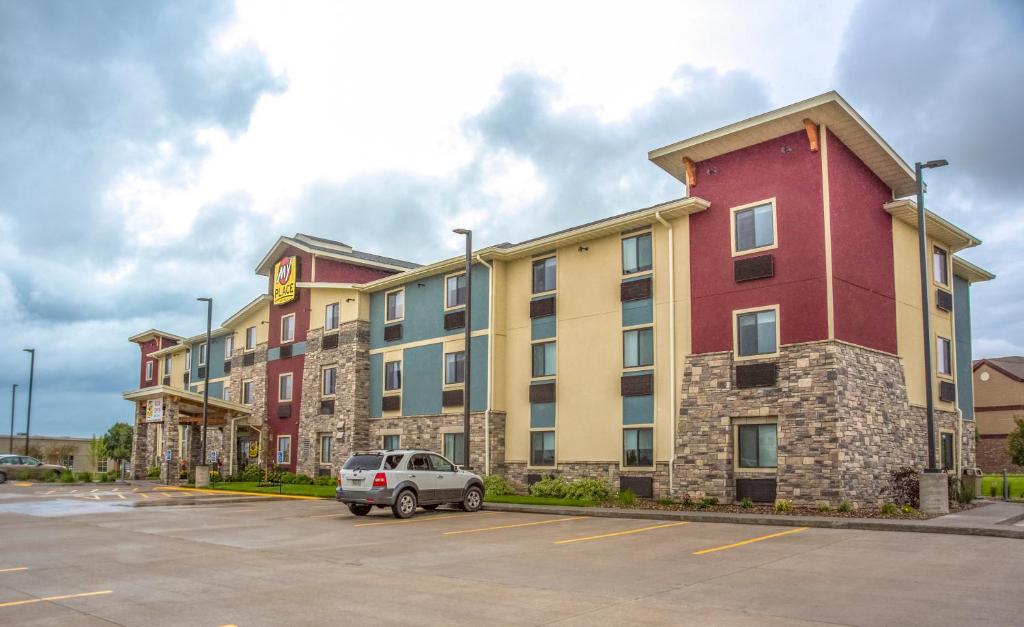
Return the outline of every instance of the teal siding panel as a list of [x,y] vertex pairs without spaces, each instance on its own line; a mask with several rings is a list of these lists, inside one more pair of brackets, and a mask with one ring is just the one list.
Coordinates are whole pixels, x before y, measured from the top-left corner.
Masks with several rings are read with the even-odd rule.
[[971,323],[970,290],[970,283],[961,277],[954,276],[953,289],[956,348],[957,403],[962,412],[964,420],[974,420],[974,414]]
[[427,415],[440,414],[442,410],[442,344],[439,343],[403,350],[402,376],[402,415]]
[[531,403],[531,428],[553,428],[555,425],[555,403]]
[[217,382],[210,382],[210,391],[209,395],[211,399],[212,398],[222,399],[223,395],[224,383],[219,381]]
[[653,300],[650,298],[638,300],[622,302],[622,323],[623,327],[644,324],[649,324],[653,322]]
[[546,317],[534,318],[531,321],[531,334],[532,340],[546,339],[555,337],[556,329],[556,316],[544,316]]
[[487,377],[488,355],[488,345],[486,336],[472,338],[471,345],[472,376],[470,394],[470,405],[471,411],[485,411],[487,407],[487,394],[488,382]]
[[382,416],[383,371],[383,355],[379,353],[369,355],[369,413],[370,417],[377,418]]
[[646,396],[622,397],[623,419],[623,424],[629,425],[638,424],[650,424],[654,422],[654,400],[652,395]]

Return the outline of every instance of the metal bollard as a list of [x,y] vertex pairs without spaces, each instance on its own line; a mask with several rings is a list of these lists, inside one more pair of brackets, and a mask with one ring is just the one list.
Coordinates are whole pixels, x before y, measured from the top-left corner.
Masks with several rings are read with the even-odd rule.
[[1002,481],[1003,481],[1002,487],[1003,497],[1004,501],[1009,501],[1010,497],[1009,485],[1008,480],[1008,471],[1004,468]]

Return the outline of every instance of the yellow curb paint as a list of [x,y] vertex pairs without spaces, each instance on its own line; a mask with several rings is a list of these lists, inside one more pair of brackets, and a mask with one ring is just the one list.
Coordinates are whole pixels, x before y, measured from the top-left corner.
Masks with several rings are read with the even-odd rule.
[[30,482],[15,482],[14,485],[18,487],[30,487],[34,484]]
[[100,591],[67,595],[54,596],[7,602],[0,603],[0,608],[17,606],[37,603],[42,602],[54,601],[70,599],[103,595],[112,594],[111,590]]
[[650,531],[663,528],[674,527],[689,524],[686,520],[681,522],[669,523],[646,527],[585,537],[562,540],[554,542],[556,544],[566,544],[578,542],[595,540],[634,534]]
[[797,528],[753,538],[730,544],[697,551],[692,555],[703,555],[729,549],[735,548],[770,539],[806,531],[809,528],[803,527]]
[[[442,515],[421,515],[415,518],[403,520],[394,520],[378,522],[356,524],[354,527],[363,527],[387,525],[406,524],[434,521],[448,519],[461,518],[461,514],[444,514]],[[476,515],[485,515],[498,513],[500,512],[477,512]]]
[[14,568],[10,568],[0,569],[0,573],[2,573],[22,571],[28,570],[28,567],[12,567]]
[[157,490],[168,490],[209,494],[214,494],[224,496],[236,495],[253,496],[260,496],[289,499],[308,500],[314,500],[321,501],[329,497],[320,497],[297,495],[290,495],[256,492],[229,490],[211,490],[170,486],[161,486],[154,489]]
[[562,522],[579,520],[583,517],[571,517],[567,518],[552,519],[525,523],[520,523],[490,527],[465,530],[460,530],[444,532],[444,535],[455,535],[469,533],[482,532],[523,527]]

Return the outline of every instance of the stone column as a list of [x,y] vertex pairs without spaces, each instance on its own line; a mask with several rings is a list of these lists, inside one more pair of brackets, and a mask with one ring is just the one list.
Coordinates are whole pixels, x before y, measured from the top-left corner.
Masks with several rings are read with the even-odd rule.
[[159,460],[161,471],[161,478],[171,485],[179,484],[178,471],[180,464],[180,446],[178,430],[179,420],[178,405],[176,401],[165,399],[163,428],[165,429],[165,451],[170,451],[170,461],[163,459]]
[[136,401],[135,426],[132,443],[132,449],[130,465],[131,479],[142,479],[146,478],[148,468],[149,454],[149,424],[145,422],[145,401]]

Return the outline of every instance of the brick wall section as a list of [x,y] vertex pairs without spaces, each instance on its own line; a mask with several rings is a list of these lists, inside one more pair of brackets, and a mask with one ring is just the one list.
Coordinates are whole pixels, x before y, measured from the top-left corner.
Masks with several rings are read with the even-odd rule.
[[[372,443],[370,448],[378,448],[381,444],[382,436],[386,434],[400,434],[402,448],[420,448],[443,453],[443,433],[455,431],[461,432],[464,425],[463,413],[426,416],[404,416],[384,418],[376,418],[369,421],[369,435]],[[470,464],[475,472],[482,475],[485,471],[485,412],[470,413]],[[492,474],[500,472],[504,465],[504,448],[505,414],[501,412],[492,412],[490,419],[490,436],[491,470]]]
[[529,469],[525,462],[507,462],[501,472],[513,485],[519,493],[528,493],[527,476],[531,474],[549,475],[563,478],[569,481],[586,478],[604,480],[613,491],[619,491],[619,477],[653,477],[653,498],[660,498],[669,495],[669,471],[667,462],[658,462],[654,471],[634,471],[620,467],[619,462],[579,462],[559,463],[554,469]]
[[[784,346],[775,361],[778,365],[778,385],[768,388],[736,389],[733,384],[733,357],[731,351],[688,356],[683,372],[676,464],[676,497],[711,495],[730,502],[735,499],[734,449],[732,419],[747,417],[776,417],[778,426],[777,497],[807,504],[826,501],[834,505],[845,499],[859,505],[875,505],[891,471],[905,465],[924,467],[927,455],[925,410],[908,404],[901,363],[896,356],[839,342],[827,341]],[[936,412],[936,429],[955,429],[956,414]],[[973,439],[965,431],[964,463],[973,464]],[[743,476],[766,477],[762,473]]]
[[1018,466],[1011,463],[1007,445],[1007,437],[1003,436],[993,438],[984,436],[977,441],[977,465],[987,473],[1001,473],[1004,469],[1013,474],[1019,474],[1024,473],[1024,467]]

